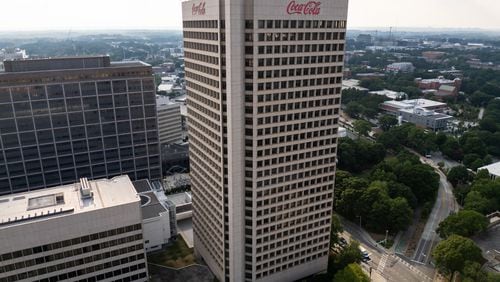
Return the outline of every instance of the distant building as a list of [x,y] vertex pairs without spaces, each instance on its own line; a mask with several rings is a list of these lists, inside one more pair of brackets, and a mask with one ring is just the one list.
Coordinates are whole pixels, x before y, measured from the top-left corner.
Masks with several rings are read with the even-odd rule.
[[446,98],[455,97],[458,95],[459,91],[457,87],[448,85],[441,85],[438,90],[435,94],[436,97],[440,99]]
[[426,52],[422,52],[422,56],[426,61],[431,62],[436,62],[441,61],[441,60],[446,53],[445,52],[437,51],[424,51]]
[[157,104],[158,128],[160,144],[164,145],[181,142],[183,138],[181,107],[180,103],[171,102],[168,97],[162,96],[157,95]]
[[356,74],[356,77],[361,80],[379,79],[386,77],[386,74],[382,73],[360,73]]
[[393,101],[387,101],[381,104],[380,108],[389,114],[396,116],[402,122],[409,122],[421,127],[430,129],[434,131],[443,130],[447,128],[448,123],[453,117],[436,111],[444,111],[446,104],[424,99],[419,99],[417,100]]
[[27,59],[28,57],[25,50],[17,48],[3,48],[5,49],[0,49],[0,72],[6,71],[5,70],[3,61],[7,60],[18,60]]
[[448,123],[453,117],[445,114],[439,113],[421,108],[417,108],[411,109],[401,109],[398,113],[398,118],[405,122],[412,123],[420,127],[430,129],[434,131],[443,130],[447,128]]
[[168,63],[164,63],[158,66],[152,67],[154,74],[162,75],[163,74],[167,73],[171,73],[175,71],[175,64],[171,62],[166,62]]
[[418,85],[419,89],[424,90],[431,90],[429,89],[439,90],[439,89],[442,85],[446,85],[456,87],[457,90],[459,90],[461,86],[462,81],[460,78],[456,78],[452,80],[446,79],[442,76],[432,79],[428,79],[416,78],[415,81]]
[[380,107],[383,110],[390,113],[396,114],[399,110],[404,109],[409,109],[417,107],[427,110],[443,113],[449,108],[446,103],[439,102],[431,100],[425,99],[413,99],[415,100],[392,101],[387,101],[381,104]]
[[342,82],[342,88],[343,90],[348,89],[355,89],[361,91],[368,91],[369,89],[359,86],[360,81],[355,79],[344,79]]
[[467,62],[471,68],[482,69],[500,70],[500,65],[496,65],[491,62],[483,62],[479,59],[470,59],[472,60],[468,60]]
[[119,176],[111,179],[102,179],[90,181],[84,178],[78,183],[0,197],[0,236],[1,270],[0,280],[7,281],[148,281],[145,254],[140,200],[128,176]]
[[478,171],[483,170],[487,170],[489,173],[491,180],[500,179],[500,162],[497,162],[492,164],[478,168],[477,172]]
[[370,44],[372,43],[372,36],[369,34],[359,34],[356,39],[356,41],[361,43]]
[[150,65],[140,62],[111,62],[109,56],[94,56],[92,57],[79,57],[5,61],[6,72],[0,73],[0,134],[4,156],[0,160],[0,195],[37,189],[74,182],[83,177],[95,179],[127,174],[132,179],[161,179],[160,152],[154,81]]
[[415,68],[411,62],[396,62],[398,63],[393,63],[389,65],[386,67],[386,71],[391,72],[398,72],[407,73],[412,72],[416,69]]
[[367,93],[374,95],[384,96],[388,98],[393,100],[400,99],[408,96],[407,95],[407,94],[403,92],[398,92],[390,90],[384,89],[385,90],[375,91],[371,91]]

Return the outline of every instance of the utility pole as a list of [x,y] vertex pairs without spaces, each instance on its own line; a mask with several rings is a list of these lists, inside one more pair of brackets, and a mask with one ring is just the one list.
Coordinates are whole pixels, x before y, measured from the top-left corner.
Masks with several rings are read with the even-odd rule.
[[388,230],[386,230],[386,232],[385,241],[384,241],[386,246],[387,246],[388,234]]

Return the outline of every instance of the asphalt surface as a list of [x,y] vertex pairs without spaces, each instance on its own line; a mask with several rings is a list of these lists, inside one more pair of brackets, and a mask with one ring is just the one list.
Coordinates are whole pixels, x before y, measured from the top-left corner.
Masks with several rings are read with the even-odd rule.
[[439,170],[433,162],[427,158],[421,157],[421,161],[430,165],[435,168],[435,171],[440,175],[440,181],[437,199],[425,227],[414,254],[413,261],[422,264],[429,264],[431,260],[431,251],[440,239],[436,231],[440,222],[442,221],[452,213],[457,212],[459,208],[452,191],[452,186],[447,180],[443,172]]
[[371,260],[367,263],[362,264],[369,270],[371,268],[372,276],[376,273],[383,277],[387,281],[400,282],[414,282],[431,281],[434,276],[434,269],[427,267],[418,265],[396,255],[392,251],[388,251],[379,245],[372,239],[368,233],[352,222],[342,219],[342,222],[344,230],[343,237],[350,239],[348,240],[354,239],[360,243],[369,253]]

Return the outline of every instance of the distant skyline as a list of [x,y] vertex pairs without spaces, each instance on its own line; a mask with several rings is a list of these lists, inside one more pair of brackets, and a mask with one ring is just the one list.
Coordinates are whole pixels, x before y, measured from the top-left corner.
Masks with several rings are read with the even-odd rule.
[[[111,29],[181,29],[181,0],[148,0],[142,1],[130,0],[24,0],[22,1],[5,1],[1,4],[2,16],[0,23],[0,31],[80,30]],[[494,0],[350,0],[348,24],[348,28],[387,28],[392,27],[396,29],[413,28],[476,28],[500,30],[500,19],[497,14],[500,9],[500,1]],[[289,0],[279,0],[285,2]]]

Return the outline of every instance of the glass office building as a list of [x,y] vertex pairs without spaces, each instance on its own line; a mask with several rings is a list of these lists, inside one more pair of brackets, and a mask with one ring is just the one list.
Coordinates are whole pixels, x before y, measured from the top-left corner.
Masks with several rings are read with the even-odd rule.
[[126,174],[132,179],[161,179],[161,173],[154,82],[151,66],[140,62],[111,63],[108,56],[29,60],[5,61],[5,72],[0,74],[0,195],[71,183],[82,177],[94,179]]

